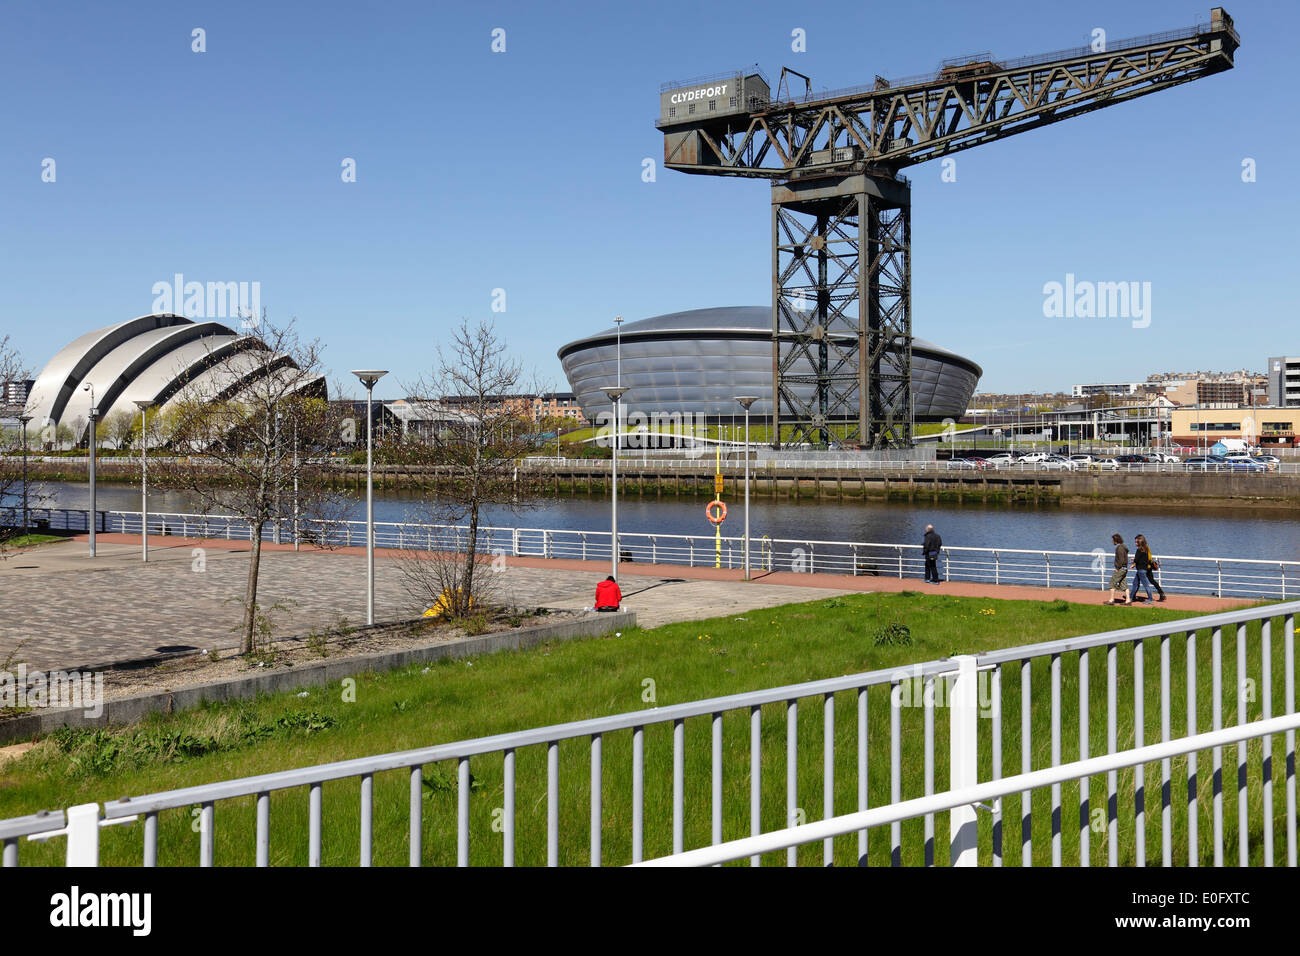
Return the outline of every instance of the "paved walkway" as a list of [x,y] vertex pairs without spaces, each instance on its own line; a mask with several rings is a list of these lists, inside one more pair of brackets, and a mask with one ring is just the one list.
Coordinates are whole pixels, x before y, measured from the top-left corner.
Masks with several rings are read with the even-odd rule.
[[[90,559],[85,535],[13,554],[0,563],[0,594],[4,595],[0,632],[0,663],[22,642],[13,659],[38,669],[73,668],[185,649],[238,647],[239,609],[247,574],[247,542],[171,538],[151,538],[150,561],[142,563],[138,536],[98,534],[96,559]],[[936,586],[915,579],[760,571],[746,584],[740,571],[672,565],[623,564],[620,571],[626,606],[635,611],[642,627],[724,615],[851,592],[937,590],[962,596],[1099,603],[1106,595],[1097,591],[952,582]],[[353,625],[365,622],[365,567],[363,547],[320,551],[265,544],[258,602],[271,611],[277,637],[332,627],[344,619]],[[503,603],[577,609],[591,604],[595,584],[610,571],[606,562],[512,558],[492,577]],[[376,620],[416,617],[423,609],[407,592],[401,558],[383,549],[376,552]],[[1166,608],[1203,612],[1244,605],[1250,602],[1170,594]],[[1117,619],[1139,624],[1143,609],[1116,609]]]

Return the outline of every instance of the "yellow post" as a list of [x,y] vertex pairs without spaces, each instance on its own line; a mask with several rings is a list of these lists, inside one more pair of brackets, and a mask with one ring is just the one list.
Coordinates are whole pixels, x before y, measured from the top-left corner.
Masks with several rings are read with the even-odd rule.
[[[723,478],[720,466],[720,442],[715,447],[715,501],[721,502],[721,494],[723,487]],[[715,568],[721,568],[721,521],[715,524]]]

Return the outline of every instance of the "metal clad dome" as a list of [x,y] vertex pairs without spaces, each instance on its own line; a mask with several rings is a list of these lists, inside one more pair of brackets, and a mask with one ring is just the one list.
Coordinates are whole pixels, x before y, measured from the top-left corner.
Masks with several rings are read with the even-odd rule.
[[[755,416],[770,416],[773,385],[772,360],[772,312],[770,306],[714,307],[673,313],[625,323],[621,329],[622,384],[629,389],[623,400],[628,408],[646,412],[680,412],[728,419],[739,410],[734,396],[748,393],[760,397],[751,410]],[[975,362],[925,340],[914,338],[912,364],[914,414],[916,421],[936,421],[963,416],[983,370]],[[610,404],[602,389],[616,384],[619,331],[610,328],[564,346],[557,352],[571,387],[590,421]]]

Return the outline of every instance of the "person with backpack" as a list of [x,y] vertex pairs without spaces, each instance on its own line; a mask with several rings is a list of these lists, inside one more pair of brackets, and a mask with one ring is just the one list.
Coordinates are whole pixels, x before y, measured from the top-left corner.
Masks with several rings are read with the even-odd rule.
[[[1122,536],[1115,532],[1112,536],[1112,541],[1115,546],[1114,559],[1114,569],[1110,583],[1110,600],[1103,602],[1109,605],[1127,604],[1128,600],[1125,591],[1125,581],[1127,576],[1129,552],[1123,541]],[[1117,599],[1117,593],[1124,596],[1123,600]]]
[[1149,547],[1144,536],[1138,533],[1135,538],[1135,545],[1133,567],[1135,574],[1128,598],[1128,604],[1136,603],[1138,589],[1141,587],[1145,590],[1147,603],[1154,603],[1150,581],[1148,577],[1151,558]]

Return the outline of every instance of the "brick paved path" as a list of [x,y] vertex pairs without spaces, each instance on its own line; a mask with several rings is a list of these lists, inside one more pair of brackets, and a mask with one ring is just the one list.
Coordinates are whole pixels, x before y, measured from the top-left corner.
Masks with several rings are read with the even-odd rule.
[[[142,657],[177,648],[237,648],[240,605],[247,574],[247,544],[222,540],[151,539],[150,562],[141,562],[138,537],[104,533],[97,538],[97,558],[89,559],[85,536],[9,555],[0,567],[0,663],[20,640],[24,643],[16,658],[37,669],[69,668]],[[624,564],[619,571],[627,607],[637,612],[641,627],[718,616],[856,591],[942,590],[955,595],[1099,603],[1106,596],[1098,591],[953,582],[931,587],[916,579],[756,572],[754,581],[745,584],[739,571],[664,565]],[[281,602],[286,609],[273,613],[276,636],[288,636],[335,625],[341,617],[353,624],[365,623],[365,549],[318,552],[264,544],[258,601],[265,608]],[[605,562],[516,558],[500,574],[501,598],[517,605],[578,609],[591,605],[595,584],[609,572]],[[407,592],[399,560],[382,549],[376,552],[376,620],[410,618],[423,610]],[[1205,612],[1250,603],[1172,594],[1164,607]],[[1141,623],[1142,608],[1116,608],[1117,626]]]

